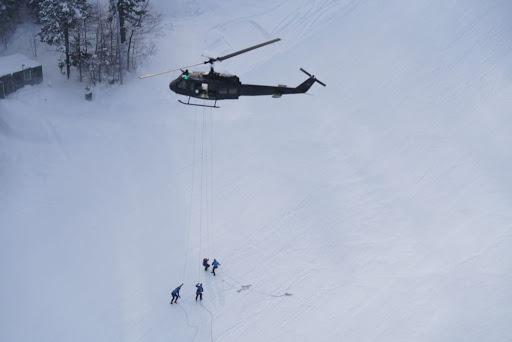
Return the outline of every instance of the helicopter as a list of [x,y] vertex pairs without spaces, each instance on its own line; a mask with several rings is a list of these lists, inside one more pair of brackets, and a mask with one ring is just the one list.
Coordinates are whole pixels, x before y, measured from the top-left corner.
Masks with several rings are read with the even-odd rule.
[[[219,73],[214,70],[214,64],[264,46],[280,41],[280,38],[276,38],[220,57],[207,57],[208,59],[200,63],[158,73],[144,75],[139,77],[142,79],[178,71],[182,72],[180,76],[170,82],[169,86],[170,90],[178,94],[188,96],[187,102],[180,100],[177,102],[187,105],[216,108],[221,108],[217,105],[217,101],[229,99],[232,100],[237,99],[241,96],[254,96],[269,95],[275,98],[278,98],[286,94],[295,94],[306,93],[315,82],[325,87],[327,85],[302,68],[299,69],[309,77],[296,87],[288,87],[284,85],[271,86],[267,85],[242,84],[238,76],[229,74]],[[210,68],[209,72],[191,71],[187,69],[206,64],[210,64]],[[214,101],[214,105],[209,105],[190,102],[191,98],[195,98]]]

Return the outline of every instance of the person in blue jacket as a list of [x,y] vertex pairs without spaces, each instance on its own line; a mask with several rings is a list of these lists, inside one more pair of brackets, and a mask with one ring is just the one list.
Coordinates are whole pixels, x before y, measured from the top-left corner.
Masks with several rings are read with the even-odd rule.
[[206,272],[210,266],[209,262],[208,264],[209,259],[208,258],[204,258],[202,264],[205,269]]
[[212,272],[211,272],[214,276],[216,275],[215,271],[221,264],[214,258],[213,262],[212,263]]
[[170,304],[173,304],[173,302],[177,304],[177,299],[180,298],[180,293],[179,295],[180,290],[183,285],[183,283],[180,285],[171,292],[172,298]]
[[198,298],[199,298],[202,302],[203,292],[204,291],[202,283],[198,283],[197,285],[196,283],[196,295],[195,299],[197,302]]

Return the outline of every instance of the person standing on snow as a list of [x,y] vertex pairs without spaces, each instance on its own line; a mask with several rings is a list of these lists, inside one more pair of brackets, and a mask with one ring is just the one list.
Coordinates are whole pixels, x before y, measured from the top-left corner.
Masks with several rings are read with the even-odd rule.
[[216,275],[215,271],[221,264],[214,258],[213,262],[212,263],[212,272],[211,272],[214,276]]
[[195,300],[197,301],[199,297],[200,301],[202,301],[203,293],[204,289],[203,288],[202,283],[198,283],[197,285],[196,283],[196,295]]
[[202,264],[205,269],[205,271],[208,271],[208,269],[210,266],[209,262],[208,264],[209,259],[208,258],[204,258]]
[[170,304],[173,304],[173,301],[176,305],[177,303],[177,299],[180,298],[180,293],[179,295],[180,290],[183,285],[183,283],[180,285],[171,292],[172,298]]

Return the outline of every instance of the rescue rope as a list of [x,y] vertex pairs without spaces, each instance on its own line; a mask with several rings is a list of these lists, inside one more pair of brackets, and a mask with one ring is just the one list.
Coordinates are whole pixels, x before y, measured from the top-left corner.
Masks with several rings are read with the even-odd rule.
[[208,123],[208,119],[209,117],[205,107],[203,110],[203,124],[205,140],[205,150],[203,163],[204,165],[204,205],[202,214],[204,217],[204,231],[205,229],[204,238],[206,239],[205,246],[202,257],[205,257],[210,251],[210,237],[209,214],[209,208],[210,210],[209,201],[209,184],[210,180],[209,167],[209,141],[210,137]]
[[[203,109],[202,116],[201,141],[201,156],[200,179],[200,186],[199,221],[199,238],[200,242],[199,247],[199,255],[197,259],[197,263],[202,258],[201,255],[203,255],[203,204],[204,182],[204,166],[205,154],[204,147],[205,141],[204,143],[205,129],[205,114]],[[198,267],[198,280],[199,278],[200,271]]]
[[207,239],[200,245],[200,251],[204,254],[200,257],[203,258],[210,254],[215,252],[215,242],[214,244],[215,235],[212,230],[213,226],[214,196],[214,178],[213,174],[214,170],[213,147],[213,112],[208,112],[207,108],[203,108],[202,119],[202,154],[201,171],[201,185],[200,224],[201,229],[200,234],[202,239]]
[[193,198],[195,187],[195,180],[196,158],[196,148],[197,142],[196,144],[197,128],[197,110],[194,114],[193,135],[192,167],[191,178],[190,198],[189,209],[189,214],[187,220],[188,233],[186,249],[185,254],[185,260],[183,270],[182,279],[185,280],[186,271],[189,265],[190,248],[191,234],[192,228],[193,202]]
[[[190,266],[190,262],[195,268],[195,263],[212,253],[217,253],[215,241],[216,236],[213,231],[214,223],[214,155],[215,151],[214,144],[215,139],[214,132],[214,128],[213,111],[209,112],[204,107],[202,112],[196,111],[194,115],[193,132],[193,149],[190,196],[190,205],[187,219],[189,228],[188,233],[187,246],[183,271],[183,280],[185,280],[186,271]],[[239,293],[247,291],[269,298],[280,298],[293,295],[287,292],[277,294],[260,290],[251,284],[244,284],[227,274],[222,274],[218,279],[225,283],[229,288],[224,287],[223,291],[236,291]],[[197,190],[199,191],[199,204],[198,208],[199,247],[197,251],[199,255],[196,260],[190,260],[190,254],[194,211],[197,201],[194,201],[194,195]],[[195,330],[191,342],[195,341],[201,329],[200,325],[193,325],[190,320],[187,310],[182,305],[178,305],[185,316],[187,326]],[[214,342],[213,332],[215,315],[212,311],[201,302],[200,304],[205,311],[209,314],[210,320],[209,328],[210,342]],[[196,171],[199,171],[199,189],[197,189]],[[201,268],[197,267],[197,279],[199,282],[201,272]],[[200,129],[200,149],[198,146],[198,129]],[[200,165],[197,165],[199,149],[201,156]],[[201,116],[201,127],[199,128],[198,117]],[[199,166],[200,170],[196,170]]]
[[[210,231],[215,227],[214,224],[214,177],[214,137],[215,139],[214,132],[214,127],[213,109],[210,109],[210,145],[209,143],[211,153],[210,154],[210,213]],[[216,235],[213,233],[210,237],[212,248],[211,252],[215,255],[216,253],[216,246],[215,241]]]

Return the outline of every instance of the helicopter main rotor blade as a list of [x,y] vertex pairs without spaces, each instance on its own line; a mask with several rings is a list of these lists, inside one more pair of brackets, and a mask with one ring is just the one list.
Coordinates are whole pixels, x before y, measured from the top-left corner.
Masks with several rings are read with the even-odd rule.
[[178,71],[182,71],[183,69],[187,69],[189,68],[206,64],[212,64],[217,61],[222,61],[250,51],[279,41],[282,39],[277,38],[269,41],[252,46],[235,52],[231,53],[227,55],[215,58],[211,57],[206,61],[192,65],[184,66],[180,68],[169,70],[161,72],[142,75],[137,78],[143,79],[162,75]]
[[153,73],[142,75],[137,78],[142,79],[153,77],[178,71],[183,71],[181,70],[189,68],[191,67],[203,65],[205,63],[197,63],[197,64],[186,66],[184,66],[180,68],[164,71],[163,72]]
[[220,62],[225,60],[236,56],[247,52],[264,46],[267,45],[277,42],[281,40],[280,38],[277,38],[272,40],[252,46],[235,52],[231,53],[227,55],[215,58],[211,58],[207,61],[204,62],[204,64],[208,63],[212,63],[216,61],[220,61]]

